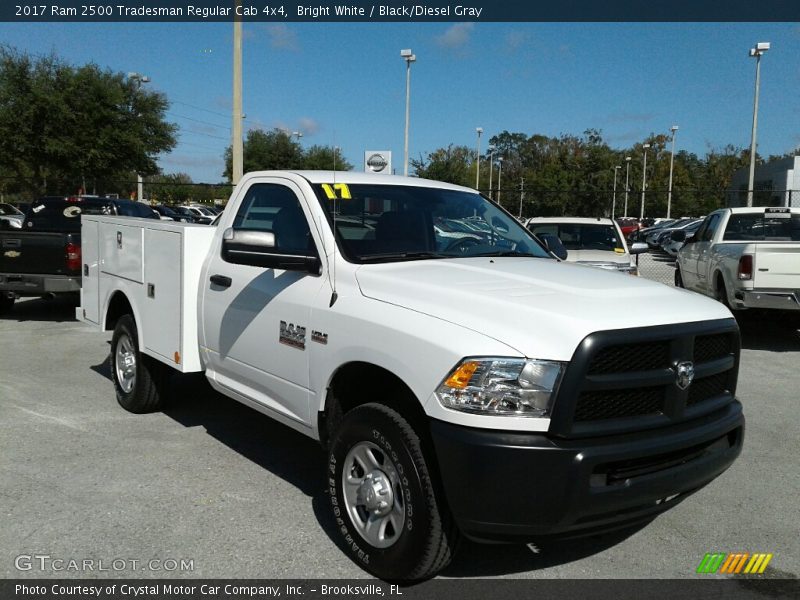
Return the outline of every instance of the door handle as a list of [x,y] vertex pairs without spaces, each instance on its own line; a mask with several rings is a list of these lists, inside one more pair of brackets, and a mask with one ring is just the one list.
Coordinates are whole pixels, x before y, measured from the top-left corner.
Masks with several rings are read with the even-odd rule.
[[232,282],[232,278],[225,276],[217,274],[210,276],[211,283],[217,285],[221,287],[227,288],[231,286]]

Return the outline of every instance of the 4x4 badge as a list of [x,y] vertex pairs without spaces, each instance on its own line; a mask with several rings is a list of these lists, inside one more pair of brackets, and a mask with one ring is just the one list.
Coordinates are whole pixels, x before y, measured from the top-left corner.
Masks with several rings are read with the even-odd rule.
[[694,377],[694,364],[690,361],[683,361],[676,364],[676,385],[682,390],[686,390],[692,382]]

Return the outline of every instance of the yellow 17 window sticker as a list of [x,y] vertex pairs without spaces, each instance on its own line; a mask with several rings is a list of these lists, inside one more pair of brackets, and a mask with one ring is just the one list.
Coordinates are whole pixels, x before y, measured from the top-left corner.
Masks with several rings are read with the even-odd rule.
[[327,184],[322,184],[322,188],[329,200],[342,199],[351,199],[352,197],[349,188],[347,184],[341,183],[331,185],[326,183]]

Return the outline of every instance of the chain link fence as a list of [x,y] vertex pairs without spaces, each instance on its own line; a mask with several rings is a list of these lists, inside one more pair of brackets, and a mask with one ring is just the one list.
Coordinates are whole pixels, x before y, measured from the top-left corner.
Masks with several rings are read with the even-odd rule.
[[641,277],[662,283],[670,286],[674,286],[675,268],[675,259],[664,252],[659,250],[658,251],[650,250],[649,252],[638,255],[637,258],[639,273]]

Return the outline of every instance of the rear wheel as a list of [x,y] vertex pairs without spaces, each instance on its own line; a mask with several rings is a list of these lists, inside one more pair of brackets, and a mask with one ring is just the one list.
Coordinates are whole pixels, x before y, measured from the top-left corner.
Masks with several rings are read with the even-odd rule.
[[117,399],[120,405],[127,410],[137,414],[157,411],[163,406],[169,377],[168,367],[139,352],[138,337],[135,321],[131,315],[124,315],[118,320],[112,337],[110,358],[110,368]]
[[716,279],[715,288],[715,298],[724,305],[730,310],[732,310],[728,300],[727,290],[722,276],[718,274]]
[[410,424],[396,411],[381,404],[366,404],[352,410],[345,415],[338,430],[334,433],[329,453],[328,484],[336,529],[352,558],[363,568],[377,577],[388,580],[421,580],[434,576],[451,561],[459,535],[446,507],[437,496],[419,437]]

